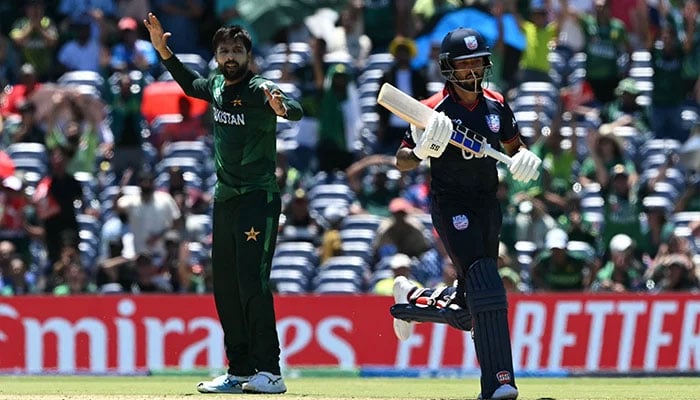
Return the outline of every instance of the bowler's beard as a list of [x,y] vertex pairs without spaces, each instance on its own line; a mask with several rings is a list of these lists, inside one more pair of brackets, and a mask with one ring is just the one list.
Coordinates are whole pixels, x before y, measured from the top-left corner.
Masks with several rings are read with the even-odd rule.
[[217,67],[227,81],[236,81],[240,79],[246,75],[248,71],[248,64],[239,64],[235,62],[232,62],[222,65],[221,64]]

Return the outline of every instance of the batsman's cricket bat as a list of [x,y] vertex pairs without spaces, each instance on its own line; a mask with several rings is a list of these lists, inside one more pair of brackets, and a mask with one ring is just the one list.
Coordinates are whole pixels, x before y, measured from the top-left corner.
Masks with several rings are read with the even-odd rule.
[[[425,128],[434,110],[388,83],[384,83],[381,88],[376,102],[381,105],[405,121],[409,122],[422,129]],[[450,140],[450,144],[481,157],[488,156],[504,163],[509,166],[512,161],[509,156],[491,147],[484,136],[466,127],[455,124],[453,133]]]

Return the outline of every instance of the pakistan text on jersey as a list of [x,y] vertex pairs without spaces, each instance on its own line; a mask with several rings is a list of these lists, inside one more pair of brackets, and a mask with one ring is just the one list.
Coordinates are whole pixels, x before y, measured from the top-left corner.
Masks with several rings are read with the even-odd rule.
[[219,123],[230,125],[234,125],[243,126],[245,125],[245,115],[242,113],[232,114],[228,112],[215,108],[214,109],[213,116],[215,121]]

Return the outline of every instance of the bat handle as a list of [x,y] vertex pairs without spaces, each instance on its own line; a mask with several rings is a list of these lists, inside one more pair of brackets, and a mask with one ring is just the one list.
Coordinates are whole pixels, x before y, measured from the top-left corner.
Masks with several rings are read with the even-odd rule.
[[[505,154],[492,148],[490,145],[487,145],[484,150],[485,155],[486,155],[506,164],[504,165],[510,166],[512,162],[512,158]],[[539,178],[539,170],[533,178],[535,180]]]

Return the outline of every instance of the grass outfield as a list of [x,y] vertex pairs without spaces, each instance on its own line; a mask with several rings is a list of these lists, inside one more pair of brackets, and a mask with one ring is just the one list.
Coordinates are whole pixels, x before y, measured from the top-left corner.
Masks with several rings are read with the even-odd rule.
[[[154,377],[73,377],[69,376],[33,377],[0,376],[0,400],[123,400],[184,399],[191,400],[199,398],[224,399],[261,399],[282,398],[287,400],[332,399],[427,399],[440,400],[475,399],[478,393],[478,379],[336,378],[300,378],[287,380],[288,392],[283,396],[253,395],[199,395],[194,388],[197,378],[168,376]],[[669,400],[692,400],[700,398],[700,378],[524,378],[519,380],[521,395],[518,400],[604,400],[660,399]]]

